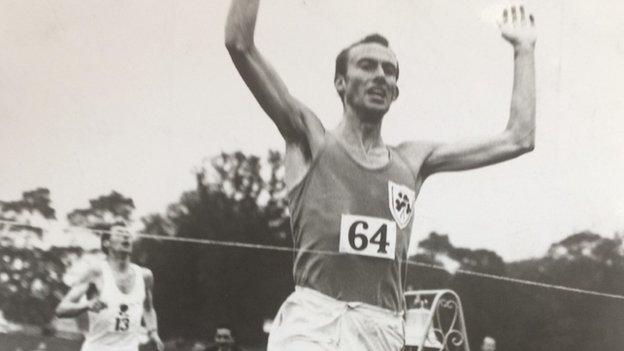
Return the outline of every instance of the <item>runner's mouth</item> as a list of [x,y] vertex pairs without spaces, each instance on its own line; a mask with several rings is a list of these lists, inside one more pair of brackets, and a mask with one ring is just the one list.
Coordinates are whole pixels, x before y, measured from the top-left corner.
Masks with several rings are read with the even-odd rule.
[[381,99],[385,99],[387,95],[385,89],[379,87],[375,87],[367,90],[367,94],[371,95],[372,96],[377,97]]

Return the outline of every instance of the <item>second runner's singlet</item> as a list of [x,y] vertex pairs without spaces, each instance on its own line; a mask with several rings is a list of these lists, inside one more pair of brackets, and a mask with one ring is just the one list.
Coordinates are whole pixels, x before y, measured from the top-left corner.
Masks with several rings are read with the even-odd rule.
[[[325,143],[314,159],[304,179],[289,192],[289,206],[294,243],[297,250],[294,263],[294,279],[296,285],[311,288],[342,301],[367,303],[397,312],[404,310],[404,303],[401,270],[401,263],[407,256],[414,203],[418,189],[413,173],[394,148],[389,147],[389,163],[383,167],[370,169],[355,161],[332,134],[325,135]],[[335,254],[327,254],[317,251],[328,251]]]
[[102,285],[99,289],[99,297],[101,301],[107,304],[107,308],[97,312],[88,311],[88,331],[85,335],[85,339],[81,351],[137,351],[139,346],[140,329],[145,295],[144,280],[141,267],[131,263],[130,269],[134,271],[134,282],[128,294],[123,293],[117,286],[111,267],[107,262],[102,262]]

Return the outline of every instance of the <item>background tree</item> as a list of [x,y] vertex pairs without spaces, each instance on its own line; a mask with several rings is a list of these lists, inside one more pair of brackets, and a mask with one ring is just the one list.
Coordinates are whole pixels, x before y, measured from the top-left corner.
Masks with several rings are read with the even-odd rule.
[[107,229],[113,224],[120,222],[129,222],[135,207],[133,200],[116,191],[112,191],[109,195],[102,195],[94,199],[89,200],[90,207],[86,208],[72,210],[67,216],[67,220],[72,226],[85,227],[95,229]]
[[[624,335],[620,328],[624,314],[624,303],[620,300],[570,293],[550,291],[533,291],[527,311],[517,316],[525,333],[534,337],[524,340],[526,347],[536,350],[562,350],[566,348],[582,350],[618,350],[624,342]],[[606,238],[594,233],[585,231],[571,235],[552,245],[545,256],[539,259],[528,260],[507,264],[510,275],[524,279],[620,295],[624,293],[624,254],[621,237]]]
[[19,323],[26,323],[44,326],[48,324],[53,316],[53,309],[57,300],[56,296],[62,293],[63,286],[61,282],[61,277],[64,270],[59,257],[55,252],[46,251],[42,249],[45,222],[55,218],[55,211],[51,206],[50,191],[45,188],[39,188],[23,192],[21,199],[10,201],[0,201],[0,219],[19,222],[21,224],[0,224],[0,308],[7,319]]
[[[452,289],[458,293],[463,303],[471,346],[476,347],[485,335],[495,335],[500,349],[545,351],[560,350],[619,350],[624,341],[624,334],[617,331],[624,313],[624,305],[621,300],[617,300],[514,283],[471,275],[411,266],[408,271],[407,282],[419,289]],[[544,257],[505,264],[495,252],[454,247],[447,236],[433,232],[419,244],[418,254],[411,258],[417,261],[449,267],[449,258],[461,269],[571,287],[617,294],[624,294],[624,259],[621,239],[616,235],[612,240],[590,232],[576,233],[552,245]]]
[[[162,316],[163,330],[169,335],[204,337],[220,322],[229,322],[236,326],[243,341],[257,342],[265,338],[261,328],[263,319],[274,316],[278,305],[292,289],[291,267],[292,254],[238,248],[194,245],[144,240],[137,251],[137,258],[151,268],[157,277],[155,289],[156,303]],[[259,157],[236,152],[219,154],[196,171],[196,189],[183,194],[178,202],[170,205],[164,215],[151,215],[143,218],[144,231],[152,234],[223,241],[287,246],[291,245],[283,182],[283,161],[280,153],[270,152],[264,163]]]
[[3,219],[11,219],[15,220],[19,219],[26,221],[32,219],[35,214],[38,214],[44,218],[49,219],[55,219],[55,211],[51,206],[50,191],[46,188],[41,187],[33,190],[22,192],[22,199],[11,201],[0,201],[1,215]]
[[23,192],[21,199],[10,201],[4,201],[0,200],[0,220],[19,222],[20,224],[14,224],[0,223],[0,243],[13,246],[21,247],[40,246],[43,238],[43,233],[46,222],[55,218],[55,211],[51,206],[50,191],[46,188],[41,187],[33,190]]

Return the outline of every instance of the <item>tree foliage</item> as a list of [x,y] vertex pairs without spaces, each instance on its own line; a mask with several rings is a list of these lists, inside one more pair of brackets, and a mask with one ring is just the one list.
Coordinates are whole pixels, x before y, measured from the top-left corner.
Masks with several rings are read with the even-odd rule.
[[[621,323],[624,312],[624,305],[619,300],[515,283],[459,273],[416,267],[409,267],[407,281],[419,289],[452,289],[458,293],[463,303],[469,338],[474,349],[486,334],[494,336],[500,349],[545,351],[574,349],[579,350],[619,350],[624,340],[623,333],[608,331]],[[589,232],[581,232],[569,236],[559,242],[553,244],[546,255],[541,258],[505,264],[499,256],[490,251],[455,248],[444,234],[432,233],[420,243],[419,253],[412,259],[443,266],[438,257],[449,257],[459,264],[461,269],[607,293],[624,294],[624,253],[621,240],[617,236],[612,239]]]
[[[136,258],[152,268],[156,277],[155,300],[162,317],[163,330],[169,335],[204,337],[219,323],[226,322],[236,325],[242,340],[257,341],[264,337],[261,327],[263,319],[272,317],[282,300],[292,289],[291,266],[292,254],[226,247],[191,245],[187,244],[146,240],[140,243]],[[196,189],[183,193],[178,202],[170,205],[164,215],[153,214],[142,219],[146,233],[167,236],[286,246],[291,246],[283,182],[283,161],[279,153],[272,151],[264,161],[258,157],[237,152],[220,154],[196,171]]]
[[46,326],[53,318],[56,305],[66,290],[61,280],[66,268],[64,259],[73,249],[62,249],[54,248],[49,250],[16,248],[12,247],[0,247],[0,307],[7,319],[15,322]]
[[20,224],[8,223],[0,224],[0,292],[0,308],[7,319],[16,322],[34,324],[44,326],[51,320],[54,308],[63,289],[61,279],[64,269],[60,254],[53,250],[44,250],[36,245],[41,242],[44,231],[40,226],[42,222],[55,218],[55,211],[51,206],[50,190],[42,187],[23,192],[21,199],[10,201],[0,201],[0,219],[18,222]]
[[11,201],[0,201],[0,215],[4,219],[14,219],[25,213],[31,215],[38,213],[44,218],[49,219],[55,219],[55,211],[51,206],[50,191],[46,188],[41,187],[33,190],[22,192],[22,199]]
[[113,191],[109,194],[100,196],[89,201],[90,206],[87,208],[75,209],[67,215],[67,220],[71,225],[96,229],[106,229],[116,222],[126,222],[130,220],[135,207],[133,200],[116,191]]
[[21,199],[9,201],[4,201],[0,200],[0,220],[16,222],[21,224],[5,224],[1,225],[3,232],[0,239],[7,242],[6,244],[22,246],[33,244],[31,238],[41,239],[44,231],[39,227],[45,220],[55,219],[55,211],[51,206],[50,191],[46,188],[41,187],[33,190],[23,191]]

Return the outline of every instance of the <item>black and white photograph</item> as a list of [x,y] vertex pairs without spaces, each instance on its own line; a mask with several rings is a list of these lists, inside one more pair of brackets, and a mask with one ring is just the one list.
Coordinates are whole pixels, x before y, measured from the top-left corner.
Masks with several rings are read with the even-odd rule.
[[0,351],[624,351],[624,28],[624,1],[393,0],[0,0]]

